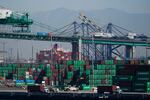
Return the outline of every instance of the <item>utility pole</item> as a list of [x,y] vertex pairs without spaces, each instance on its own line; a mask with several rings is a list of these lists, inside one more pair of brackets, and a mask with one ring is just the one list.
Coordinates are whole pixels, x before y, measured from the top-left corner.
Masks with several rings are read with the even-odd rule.
[[[93,88],[94,86],[94,56],[92,56],[92,74],[93,78],[92,76],[93,82]],[[94,44],[94,38],[92,34],[92,44],[94,47],[95,42]]]
[[51,55],[50,58],[51,56],[51,66],[53,63],[53,56],[52,58],[53,54],[53,50],[52,39],[52,34],[50,34],[51,47],[51,53],[50,51]]
[[19,63],[19,52],[18,41],[17,42],[17,63]]
[[10,62],[12,62],[12,54],[13,48],[10,48]]
[[33,44],[32,47],[32,64],[34,60],[33,55],[34,51],[33,50]]
[[7,43],[3,42],[3,60],[5,63],[5,44]]

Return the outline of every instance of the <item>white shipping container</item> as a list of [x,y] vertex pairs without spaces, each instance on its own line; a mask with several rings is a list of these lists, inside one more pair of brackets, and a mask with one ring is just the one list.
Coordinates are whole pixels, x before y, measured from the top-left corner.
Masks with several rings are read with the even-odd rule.
[[11,10],[4,9],[0,9],[0,19],[6,19],[6,18],[11,16],[12,12]]
[[43,80],[47,80],[47,76],[46,78],[44,75]]
[[48,60],[44,60],[45,63],[48,63]]
[[30,78],[29,77],[29,75],[26,75],[26,79]]
[[47,57],[50,55],[45,53],[44,56]]
[[29,72],[26,72],[26,75],[29,75]]

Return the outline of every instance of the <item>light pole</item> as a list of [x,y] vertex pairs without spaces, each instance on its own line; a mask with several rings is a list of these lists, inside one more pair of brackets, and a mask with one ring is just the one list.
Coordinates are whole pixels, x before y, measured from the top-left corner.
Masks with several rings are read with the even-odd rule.
[[53,52],[52,41],[52,34],[50,34],[51,47],[51,53],[50,51],[51,55],[51,59],[50,57],[51,61],[51,66],[53,61],[52,62],[53,57],[52,59]]
[[[92,74],[93,78],[92,76],[93,82],[93,88],[94,86],[94,56],[92,56],[92,72],[93,76]],[[93,47],[95,47],[94,44],[94,38],[92,34],[92,43]]]
[[5,64],[5,44],[7,43],[3,42],[3,60]]
[[[52,65],[52,61],[53,63],[52,59],[53,51],[52,47],[53,49],[52,44],[52,34],[48,34],[50,35],[51,46],[50,57],[51,62],[49,63],[51,63],[50,66],[51,68]],[[50,77],[49,79],[49,84],[50,82]],[[53,85],[52,82],[51,85]]]

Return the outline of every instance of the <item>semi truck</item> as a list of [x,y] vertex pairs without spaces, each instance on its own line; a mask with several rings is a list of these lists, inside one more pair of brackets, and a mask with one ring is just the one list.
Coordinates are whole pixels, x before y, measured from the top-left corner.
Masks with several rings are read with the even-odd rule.
[[98,86],[97,89],[99,91],[96,91],[100,94],[106,94],[104,93],[111,94],[121,94],[122,91],[119,86],[114,85],[112,86]]
[[32,86],[27,86],[27,91],[30,92],[38,92],[49,93],[49,89],[46,87],[42,85],[34,85]]

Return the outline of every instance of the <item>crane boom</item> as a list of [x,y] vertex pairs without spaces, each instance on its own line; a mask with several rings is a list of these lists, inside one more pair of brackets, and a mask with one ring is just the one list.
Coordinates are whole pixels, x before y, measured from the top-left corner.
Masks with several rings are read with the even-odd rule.
[[82,13],[79,14],[79,19],[80,19],[85,23],[89,24],[95,27],[99,32],[102,31],[100,26],[99,26],[93,21],[88,18]]

